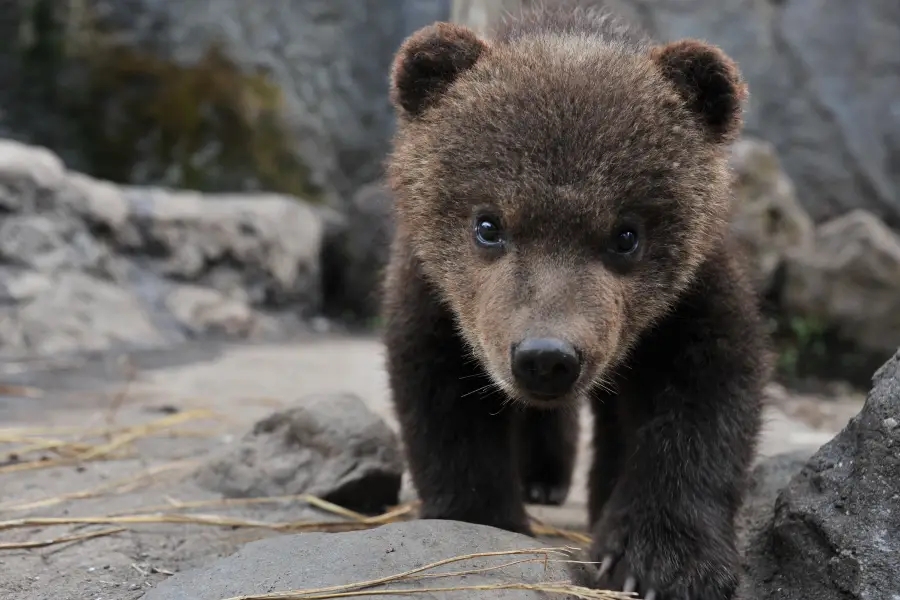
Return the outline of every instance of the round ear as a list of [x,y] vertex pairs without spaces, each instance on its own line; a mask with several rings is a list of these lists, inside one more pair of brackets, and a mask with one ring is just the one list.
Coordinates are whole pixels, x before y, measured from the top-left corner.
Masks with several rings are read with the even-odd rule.
[[460,74],[473,67],[488,47],[474,32],[464,26],[440,22],[422,28],[406,39],[395,56],[391,76],[390,99],[400,114],[410,118],[415,118],[441,98]]
[[689,109],[697,116],[711,139],[718,143],[729,143],[738,136],[742,127],[742,105],[747,95],[747,88],[734,61],[720,49],[702,41],[687,39],[654,48],[650,54],[666,78],[673,83]]

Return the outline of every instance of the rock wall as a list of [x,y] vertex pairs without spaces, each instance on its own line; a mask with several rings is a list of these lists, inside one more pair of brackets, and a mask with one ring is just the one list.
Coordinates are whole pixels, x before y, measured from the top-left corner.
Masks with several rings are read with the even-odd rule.
[[238,0],[10,0],[0,5],[0,34],[7,43],[0,47],[0,81],[17,81],[17,86],[0,85],[0,134],[52,149],[72,168],[111,181],[145,185],[163,185],[208,191],[265,190],[336,201],[348,198],[360,186],[378,178],[393,126],[393,113],[388,100],[388,72],[394,51],[410,31],[449,14],[449,0],[274,0],[256,4]]

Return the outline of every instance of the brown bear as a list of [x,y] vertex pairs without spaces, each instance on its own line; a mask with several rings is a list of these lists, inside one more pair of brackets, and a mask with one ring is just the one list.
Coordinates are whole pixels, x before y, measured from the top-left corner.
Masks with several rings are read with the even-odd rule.
[[422,501],[421,517],[466,521],[531,534],[524,502],[559,503],[567,496],[574,462],[579,402],[590,402],[595,416],[588,505],[597,587],[631,590],[655,600],[732,598],[740,575],[734,516],[741,503],[761,424],[762,389],[769,374],[768,342],[755,297],[727,233],[730,209],[729,146],[741,129],[745,86],[733,61],[716,47],[693,39],[658,45],[593,3],[557,0],[508,20],[484,39],[463,26],[438,22],[411,35],[398,51],[391,75],[391,97],[398,114],[397,132],[387,167],[397,223],[384,288],[385,340],[389,380],[414,485]]

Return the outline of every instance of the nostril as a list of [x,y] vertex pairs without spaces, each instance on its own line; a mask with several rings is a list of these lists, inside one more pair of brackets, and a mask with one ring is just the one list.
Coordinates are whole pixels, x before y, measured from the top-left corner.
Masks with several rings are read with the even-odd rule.
[[571,369],[571,365],[565,362],[559,362],[553,365],[551,375],[556,376],[561,376],[565,375],[569,373]]

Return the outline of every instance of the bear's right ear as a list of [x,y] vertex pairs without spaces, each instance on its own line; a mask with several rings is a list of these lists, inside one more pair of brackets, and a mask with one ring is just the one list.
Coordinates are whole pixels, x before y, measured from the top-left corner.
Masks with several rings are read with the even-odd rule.
[[691,111],[697,116],[711,138],[718,143],[728,143],[738,136],[742,127],[742,106],[747,96],[747,87],[735,62],[719,48],[702,41],[691,39],[685,39],[654,48],[651,55],[665,76],[673,83]]
[[440,22],[425,27],[412,34],[401,46],[394,59],[391,77],[390,99],[397,109],[410,118],[415,118],[432,105],[445,93],[460,74],[473,67],[488,47],[472,30],[459,25]]

